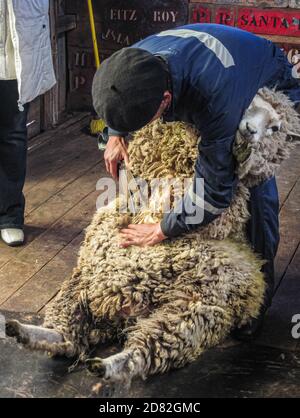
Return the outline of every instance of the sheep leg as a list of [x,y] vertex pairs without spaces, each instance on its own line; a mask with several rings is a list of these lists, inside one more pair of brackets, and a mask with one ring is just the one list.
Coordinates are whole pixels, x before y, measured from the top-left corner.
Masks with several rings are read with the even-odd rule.
[[19,343],[26,345],[34,344],[40,341],[44,341],[50,344],[63,342],[63,336],[55,330],[29,324],[23,324],[16,320],[9,320],[6,325],[6,334],[11,337],[15,337]]
[[178,309],[173,305],[166,304],[152,313],[148,318],[138,318],[136,324],[127,330],[127,339],[124,350],[122,352],[104,359],[100,358],[96,358],[87,360],[88,369],[93,373],[105,379],[120,380],[126,381],[130,380],[134,377],[144,377],[150,374],[158,373],[162,373],[168,370],[172,367],[179,367],[190,361],[192,347],[191,344],[195,337],[192,332],[188,336],[185,330],[189,327],[190,318],[182,319],[182,310],[186,311],[180,306]]
[[13,337],[27,348],[34,350],[38,350],[43,352],[47,352],[53,356],[57,355],[71,357],[75,356],[76,352],[74,345],[70,342],[65,340],[62,334],[52,329],[28,324],[23,324],[16,320],[7,321],[6,328],[6,332],[7,336]]
[[[178,361],[183,364],[187,362],[186,356],[190,352],[183,347],[185,346],[182,336],[176,335],[176,331],[186,327],[188,321],[181,318],[182,311],[179,308],[177,317],[173,304],[171,307],[172,312],[169,316],[168,304],[154,312],[147,318],[139,318],[135,326],[127,330],[127,339],[124,350],[122,352],[104,359],[100,358],[87,359],[87,365],[90,372],[106,379],[127,381],[135,377],[144,377],[149,374],[165,372]],[[186,337],[192,339],[192,337]]]
[[[203,305],[202,303],[190,303],[189,299],[182,298],[180,303],[167,303],[155,311],[147,318],[138,318],[135,325],[127,330],[127,339],[124,350],[120,353],[104,359],[97,358],[88,360],[88,369],[102,377],[107,379],[128,381],[135,377],[140,377],[165,372],[172,368],[179,368],[197,359],[206,348],[214,346],[223,341],[228,334],[232,323],[230,315],[223,309],[216,306]],[[185,311],[190,313],[184,315]]]
[[140,353],[140,367],[135,368],[135,376],[145,377],[149,375],[165,373],[172,368],[180,368],[196,360],[206,348],[214,346],[222,342],[229,332],[232,322],[230,314],[223,309],[216,306],[205,305],[200,302],[198,303],[190,302],[187,296],[186,301],[182,295],[180,301],[163,305],[155,311],[147,318],[139,318],[135,326],[128,330],[125,346],[125,350],[136,351]]
[[143,358],[142,354],[139,350],[135,349],[126,349],[119,353],[104,359],[98,358],[93,358],[86,361],[87,366],[90,372],[102,378],[109,379],[116,381],[131,381],[131,378],[137,375],[141,374],[143,367]]

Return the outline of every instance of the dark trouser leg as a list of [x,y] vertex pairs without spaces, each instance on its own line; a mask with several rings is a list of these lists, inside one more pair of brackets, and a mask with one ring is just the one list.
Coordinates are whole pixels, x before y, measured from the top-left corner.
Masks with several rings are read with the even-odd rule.
[[264,273],[267,286],[265,297],[265,303],[263,309],[268,308],[271,304],[274,291],[275,282],[274,271],[274,259],[277,251],[279,240],[279,224],[278,220],[279,208],[279,203],[277,187],[275,177],[274,177],[257,186],[250,189],[251,197],[249,204],[249,209],[251,214],[251,218],[247,226],[247,231],[248,237],[254,250],[261,255],[263,259],[267,261],[262,270]]
[[249,203],[249,209],[251,214],[251,218],[247,226],[247,232],[248,238],[255,252],[261,255],[262,258],[267,261],[262,269],[263,270],[267,287],[265,294],[264,302],[261,308],[258,318],[251,318],[248,324],[234,331],[233,336],[238,339],[244,341],[250,341],[257,337],[262,328],[264,316],[267,309],[271,304],[275,286],[274,265],[274,259],[277,251],[279,240],[279,224],[278,220],[279,208],[279,203],[276,182],[274,177],[260,185],[250,189],[251,196]]
[[24,223],[24,216],[25,200],[22,192],[25,180],[26,170],[27,144],[27,131],[26,126],[28,109],[29,105],[25,105],[25,110],[20,112],[17,105],[18,95],[17,80],[0,80],[0,229],[9,228],[22,228]]

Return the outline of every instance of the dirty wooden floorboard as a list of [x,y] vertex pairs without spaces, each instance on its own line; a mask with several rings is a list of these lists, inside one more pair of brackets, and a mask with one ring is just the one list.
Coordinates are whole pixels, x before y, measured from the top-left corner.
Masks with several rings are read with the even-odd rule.
[[9,248],[0,242],[0,309],[37,312],[42,309],[57,292],[61,284],[71,273],[76,263],[77,252],[84,237],[83,231],[89,224],[95,209],[97,196],[96,183],[99,178],[104,175],[103,154],[98,151],[96,139],[82,133],[82,128],[88,125],[89,119],[86,114],[80,114],[75,117],[53,131],[47,132],[34,140],[29,147],[28,170],[25,188],[26,204],[26,245],[18,248]]
[[[0,398],[8,397],[25,398],[37,397],[78,398],[84,397],[117,398],[121,397],[130,398],[185,398],[256,397],[300,397],[300,352],[294,352],[268,347],[244,344],[239,344],[226,348],[220,347],[206,351],[197,361],[181,369],[172,371],[162,376],[154,376],[143,382],[136,380],[129,389],[123,384],[116,384],[105,382],[94,376],[89,375],[83,367],[75,372],[68,374],[68,368],[74,362],[70,359],[56,358],[52,359],[38,352],[31,352],[18,345],[12,338],[0,340]],[[16,317],[23,321],[38,323],[42,319],[34,315],[4,312],[7,317]],[[98,350],[93,354],[102,357],[114,354],[119,348],[106,346]],[[96,393],[92,390],[97,387]]]
[[[28,170],[25,192],[27,198],[26,215],[26,246],[19,248],[9,248],[0,242],[0,310],[7,315],[16,315],[26,319],[26,312],[31,312],[35,320],[39,321],[38,313],[43,313],[47,304],[56,294],[61,284],[71,273],[76,263],[77,253],[84,236],[84,230],[92,218],[98,193],[95,189],[97,180],[105,174],[103,156],[98,150],[94,139],[82,133],[82,128],[88,124],[88,114],[78,114],[53,131],[47,132],[34,139],[29,146]],[[299,380],[300,376],[300,340],[292,337],[292,317],[300,312],[300,149],[299,145],[293,152],[291,158],[283,164],[278,173],[277,179],[280,196],[280,221],[281,239],[276,260],[276,293],[272,305],[267,314],[262,334],[253,345],[238,345],[210,350],[195,363],[182,370],[172,372],[167,376],[151,378],[146,384],[134,384],[130,391],[104,386],[99,396],[115,396],[150,397],[159,395],[179,397],[188,396],[300,396]],[[98,380],[86,375],[85,371],[69,375],[65,373],[70,361],[50,360],[38,353],[30,353],[19,348],[12,340],[0,340],[0,397],[60,396],[91,396],[91,387]],[[15,364],[19,364],[18,373],[14,376]]]

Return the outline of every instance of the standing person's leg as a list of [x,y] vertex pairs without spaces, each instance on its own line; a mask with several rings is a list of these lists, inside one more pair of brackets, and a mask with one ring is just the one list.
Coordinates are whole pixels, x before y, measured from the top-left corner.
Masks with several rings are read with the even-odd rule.
[[18,98],[18,89],[16,80],[1,80],[0,83],[0,179],[0,226],[2,238],[9,244],[21,244],[20,240],[14,243],[13,236],[10,236],[9,231],[13,229],[22,229],[24,224],[24,214],[25,200],[22,192],[25,180],[26,170],[27,142],[27,131],[26,126],[28,109],[29,105],[25,105],[24,112],[19,111],[17,102]]
[[279,242],[279,222],[278,218],[279,212],[279,200],[275,176],[260,185],[250,189],[250,196],[249,209],[251,218],[247,226],[247,235],[252,247],[256,253],[260,254],[263,259],[267,261],[262,269],[264,273],[267,286],[263,305],[261,309],[260,316],[256,319],[253,318],[249,324],[235,332],[235,336],[240,339],[247,340],[254,338],[259,332],[261,328],[266,310],[270,307],[275,288],[274,259],[275,258]]

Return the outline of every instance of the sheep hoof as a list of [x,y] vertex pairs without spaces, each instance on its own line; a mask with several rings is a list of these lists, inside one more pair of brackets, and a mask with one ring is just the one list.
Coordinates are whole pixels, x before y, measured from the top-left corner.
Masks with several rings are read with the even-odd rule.
[[22,344],[27,345],[43,342],[50,344],[59,343],[63,343],[63,336],[55,330],[29,324],[23,324],[16,320],[11,320],[6,323],[6,332],[7,336],[16,338],[17,342]]
[[16,320],[11,320],[6,323],[6,334],[7,336],[16,338],[17,342],[25,345],[29,343],[29,337],[28,333],[24,332],[24,328],[20,322]]
[[91,374],[96,375],[101,378],[104,378],[106,373],[106,366],[101,358],[100,358],[94,357],[96,358],[88,359],[87,359],[85,363],[86,363],[88,369]]

